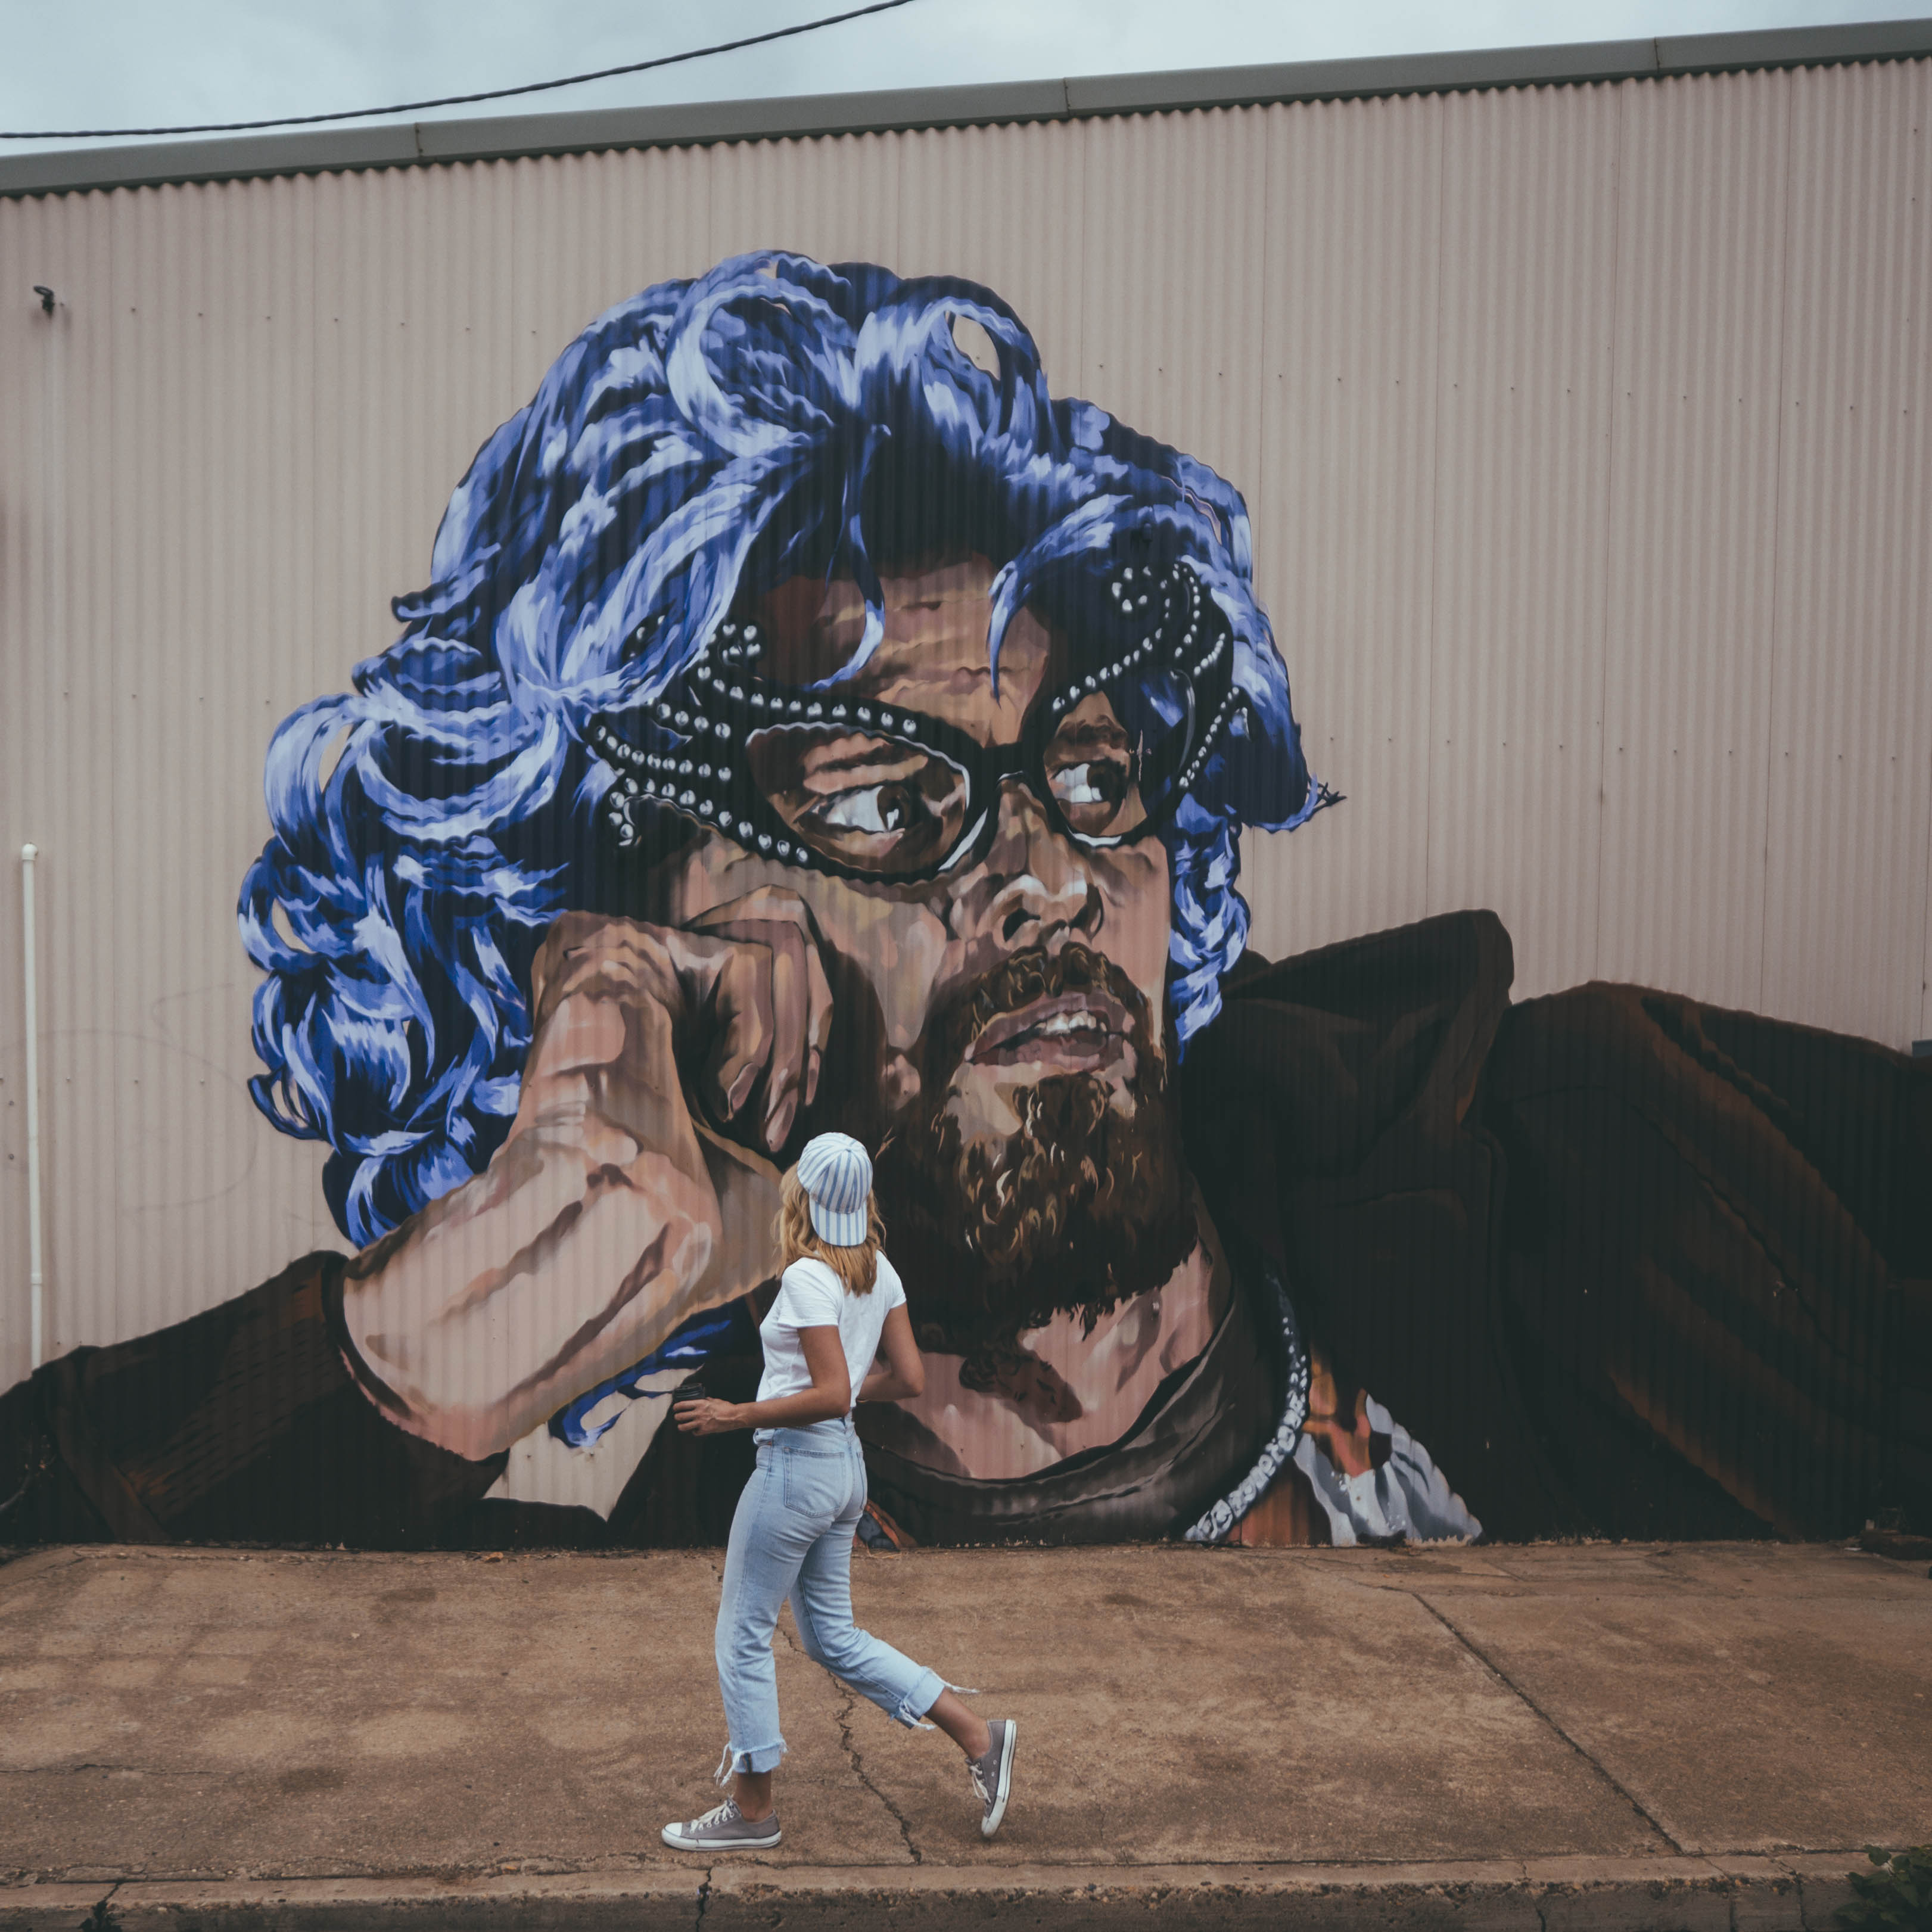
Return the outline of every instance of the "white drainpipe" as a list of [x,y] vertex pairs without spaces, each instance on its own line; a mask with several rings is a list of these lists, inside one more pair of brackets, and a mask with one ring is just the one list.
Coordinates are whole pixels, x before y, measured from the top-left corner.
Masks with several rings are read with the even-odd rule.
[[34,875],[37,848],[28,842],[22,847],[22,925],[26,1046],[26,1060],[31,1345],[31,1368],[38,1369],[44,1358],[44,1282],[40,1168]]

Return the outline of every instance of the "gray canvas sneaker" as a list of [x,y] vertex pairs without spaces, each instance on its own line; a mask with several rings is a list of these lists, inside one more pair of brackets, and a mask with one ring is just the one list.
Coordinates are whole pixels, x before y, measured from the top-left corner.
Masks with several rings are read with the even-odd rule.
[[753,1822],[744,1818],[734,1798],[728,1798],[722,1804],[695,1820],[668,1824],[662,1830],[662,1840],[671,1849],[699,1852],[771,1849],[781,1843],[782,1833],[776,1812],[764,1820]]
[[994,1719],[988,1720],[992,1742],[987,1752],[981,1757],[968,1761],[974,1786],[983,1804],[982,1835],[988,1840],[994,1835],[1003,1820],[1010,1795],[1017,1725],[1012,1720]]

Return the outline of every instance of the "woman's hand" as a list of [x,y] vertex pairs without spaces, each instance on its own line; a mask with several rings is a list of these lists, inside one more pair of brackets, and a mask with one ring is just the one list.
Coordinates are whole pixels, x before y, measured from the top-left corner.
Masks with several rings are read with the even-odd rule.
[[702,1436],[726,1432],[748,1426],[740,1414],[745,1406],[706,1397],[674,1402],[674,1418],[680,1432]]
[[796,1428],[845,1416],[851,1405],[849,1370],[836,1326],[821,1324],[802,1327],[796,1330],[812,1385],[790,1394],[745,1403],[728,1403],[707,1397],[674,1401],[674,1414],[682,1432],[706,1435],[742,1428]]

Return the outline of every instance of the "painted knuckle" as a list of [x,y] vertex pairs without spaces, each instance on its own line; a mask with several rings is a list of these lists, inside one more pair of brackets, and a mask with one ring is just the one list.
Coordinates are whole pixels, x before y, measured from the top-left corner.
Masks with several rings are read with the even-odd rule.
[[525,1080],[527,1084],[584,1070],[609,1066],[623,1057],[628,1032],[624,1014],[611,1002],[592,997],[573,995],[560,998],[550,1004],[535,1030]]
[[663,938],[658,929],[634,922],[578,914],[562,916],[544,942],[532,968],[532,992],[541,987],[541,1003],[550,1006],[576,997],[619,1000],[642,996],[662,998],[667,980]]
[[722,1240],[723,1220],[718,1198],[707,1178],[695,1175],[662,1150],[648,1148],[631,1163],[626,1176],[628,1184],[650,1204],[661,1233],[652,1247],[664,1271],[688,1284],[700,1276]]

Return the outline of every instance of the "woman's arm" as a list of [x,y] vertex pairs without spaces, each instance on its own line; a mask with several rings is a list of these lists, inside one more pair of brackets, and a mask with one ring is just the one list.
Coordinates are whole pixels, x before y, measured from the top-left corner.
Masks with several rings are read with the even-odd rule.
[[730,1403],[710,1397],[674,1404],[674,1418],[682,1432],[703,1435],[746,1428],[796,1427],[845,1415],[852,1404],[849,1371],[836,1326],[826,1324],[802,1327],[796,1330],[813,1386],[791,1395],[747,1403]]
[[906,1306],[902,1304],[888,1312],[881,1335],[880,1351],[885,1362],[876,1360],[863,1382],[858,1398],[860,1401],[884,1401],[916,1398],[924,1392],[925,1378],[922,1358],[912,1331]]

